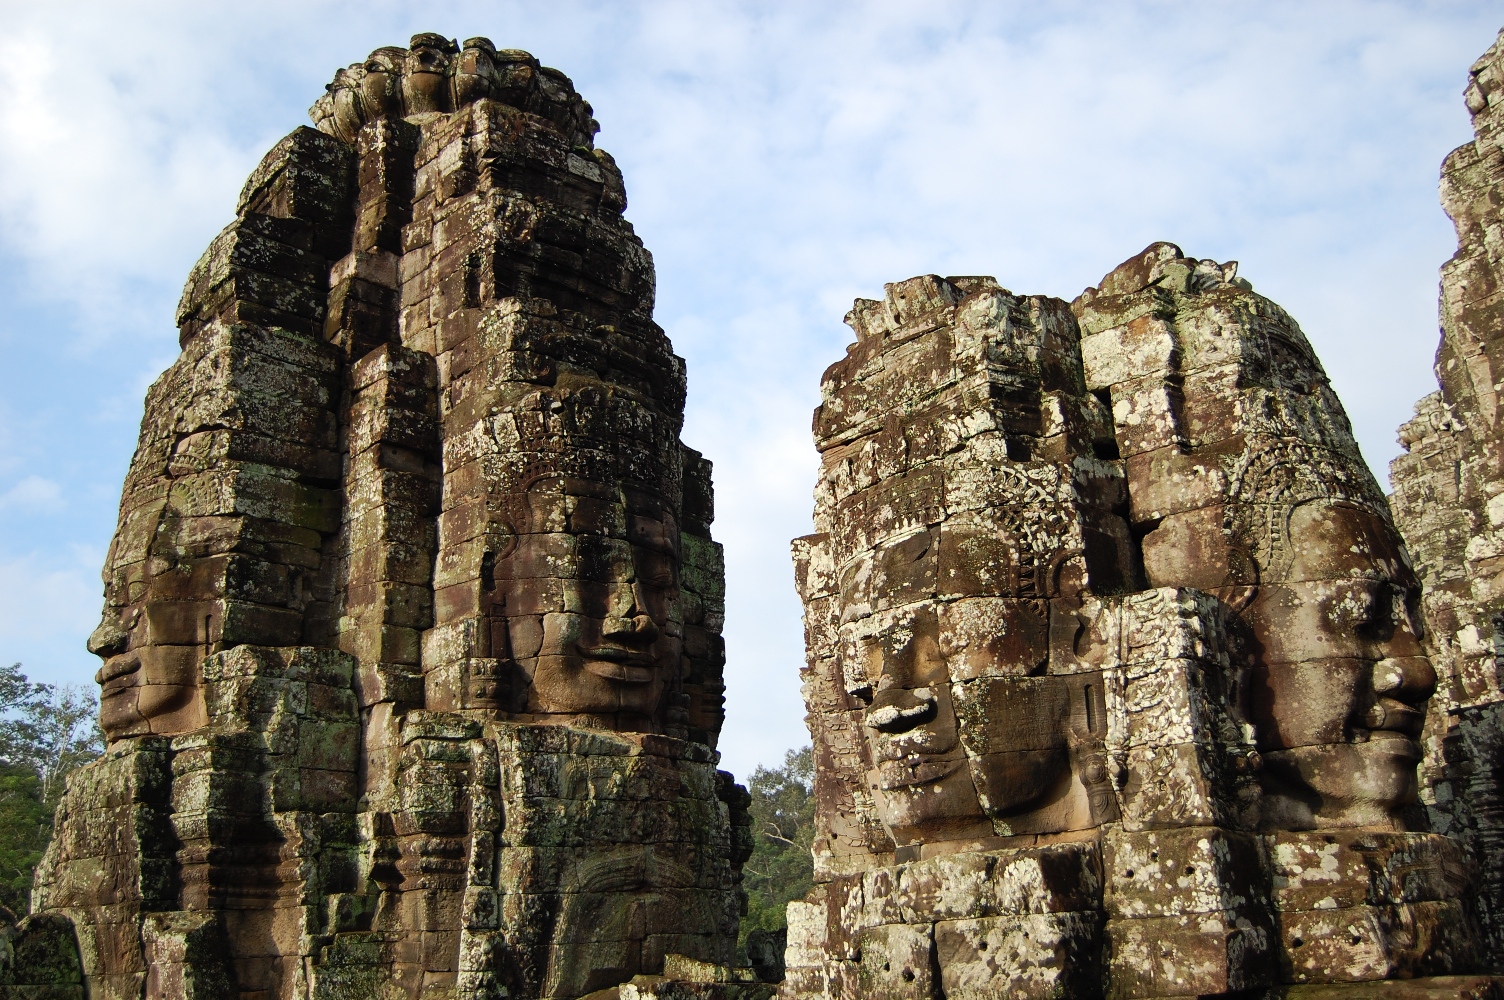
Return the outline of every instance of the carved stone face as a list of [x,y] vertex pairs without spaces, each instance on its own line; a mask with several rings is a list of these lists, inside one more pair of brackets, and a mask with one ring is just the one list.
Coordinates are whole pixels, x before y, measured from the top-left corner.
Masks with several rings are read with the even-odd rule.
[[373,51],[368,58],[364,68],[364,74],[360,81],[361,105],[364,121],[401,114],[400,96],[403,65],[407,56],[407,50],[394,47],[386,47]]
[[1419,590],[1394,528],[1379,514],[1351,503],[1321,501],[1299,505],[1289,515],[1288,535],[1293,558],[1283,579],[1262,585],[1244,613],[1257,646],[1251,709],[1266,762],[1265,821],[1282,828],[1396,824],[1400,809],[1416,800],[1417,737],[1424,720],[1424,702],[1434,691],[1436,676],[1420,645],[1413,609]]
[[[842,574],[840,666],[846,690],[863,705],[863,732],[873,764],[872,784],[882,821],[898,845],[1077,830],[1099,822],[1083,783],[1073,774],[1073,760],[1105,724],[1101,685],[1095,674],[1046,676],[1050,613],[1047,600],[994,596],[998,588],[977,580],[944,582],[944,589],[987,592],[950,601],[921,600],[893,608],[884,607],[883,595],[921,590],[925,561],[936,547],[922,534],[893,541],[850,561]],[[947,551],[942,543],[937,564],[945,566]],[[1017,573],[999,572],[998,577],[1012,579]],[[1059,574],[1074,581],[1076,572]]]
[[104,619],[89,639],[88,650],[105,660],[95,679],[101,685],[100,725],[109,741],[143,734],[174,735],[188,732],[205,724],[207,717],[200,686],[202,661],[207,645],[175,645],[154,641],[175,628],[182,629],[181,602],[141,602],[121,607],[107,607]]
[[875,794],[881,818],[898,845],[989,836],[994,832],[979,800],[961,741],[946,662],[940,654],[937,613],[931,605],[910,606],[892,611],[880,612],[843,628],[842,666],[848,690],[865,703],[863,730],[874,765]]
[[[566,531],[523,533],[507,561],[513,595],[507,614],[515,656],[536,655],[530,710],[548,714],[640,717],[618,721],[644,723],[658,712],[667,682],[680,667],[682,643],[678,609],[680,555],[678,526],[671,509],[660,500],[637,496],[629,502],[618,492],[586,487],[563,499]],[[530,586],[542,593],[558,587],[561,609],[531,614],[526,593]]]
[[490,95],[492,82],[496,76],[495,65],[496,50],[489,39],[478,37],[466,40],[456,62],[453,80],[454,104],[457,108]]
[[450,44],[441,36],[425,34],[413,37],[405,62],[402,86],[406,113],[411,114],[448,110],[449,87],[448,76]]

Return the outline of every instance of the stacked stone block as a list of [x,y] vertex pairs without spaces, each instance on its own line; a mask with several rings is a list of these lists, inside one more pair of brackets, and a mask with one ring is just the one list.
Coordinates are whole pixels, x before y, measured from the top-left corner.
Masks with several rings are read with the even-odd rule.
[[[393,711],[421,704],[421,637],[433,618],[432,578],[436,543],[435,523],[439,480],[435,385],[432,358],[391,343],[373,349],[351,367],[345,430],[347,457],[345,479],[343,597],[337,643],[360,661],[359,690],[369,732],[388,733]],[[378,777],[391,774],[390,762],[381,756],[392,747],[390,738],[368,744],[374,762],[367,774]],[[368,787],[366,794],[382,790]]]
[[1273,899],[1280,912],[1285,978],[1296,983],[1416,977],[1475,967],[1485,958],[1473,921],[1475,913],[1465,900],[1479,873],[1456,841],[1435,834],[1350,831],[1316,838],[1295,834],[1279,834],[1266,837],[1273,880]]
[[353,662],[346,654],[307,647],[273,649],[241,646],[217,655],[203,665],[210,727],[173,738],[172,821],[179,847],[180,908],[226,941],[231,976],[240,991],[280,995],[303,988],[317,938],[326,932],[324,899],[354,889],[356,770],[360,731],[352,682]]
[[[1189,259],[1171,244],[1153,244],[1070,304],[1011,295],[990,279],[922,277],[888,286],[882,303],[859,300],[848,318],[858,340],[826,374],[814,429],[822,460],[813,534],[794,543],[796,582],[805,601],[808,663],[803,678],[817,765],[816,891],[789,909],[788,998],[988,996],[1049,997],[1292,996],[1316,983],[1357,995],[1382,980],[1419,977],[1415,995],[1461,996],[1489,981],[1455,978],[1483,961],[1469,888],[1477,874],[1456,842],[1427,831],[1417,797],[1418,736],[1436,676],[1418,641],[1417,585],[1385,504],[1316,358],[1292,319],[1236,276],[1236,265]],[[995,902],[998,885],[1028,885],[1008,906]],[[1040,851],[1075,861],[1043,867]]]
[[1503,970],[1504,867],[1496,861],[1504,850],[1504,682],[1499,663],[1501,625],[1504,621],[1499,494],[1504,485],[1504,453],[1500,450],[1498,382],[1504,327],[1500,320],[1498,193],[1504,181],[1504,155],[1498,145],[1504,78],[1504,48],[1498,40],[1472,65],[1464,96],[1476,135],[1446,158],[1441,170],[1441,202],[1457,231],[1458,251],[1441,268],[1440,306],[1441,338],[1434,363],[1440,389],[1417,402],[1414,418],[1398,430],[1404,453],[1391,463],[1394,512],[1425,586],[1423,606],[1428,629],[1427,645],[1440,677],[1436,701],[1427,723],[1425,803],[1435,829],[1461,839],[1481,866],[1480,905],[1492,969]]
[[933,997],[1091,995],[1099,989],[1102,922],[1101,862],[1095,844],[1067,843],[1031,848],[961,852],[834,878],[803,901],[789,905],[788,977],[782,989],[790,995]]
[[1110,625],[1098,627],[1106,655],[1121,650],[1108,670],[1108,761],[1115,774],[1120,822],[1104,827],[1102,837],[1104,892],[1102,903],[1107,918],[1109,997],[1180,996],[1189,988],[1203,992],[1237,991],[1271,983],[1275,925],[1263,889],[1266,878],[1257,836],[1259,792],[1253,770],[1257,757],[1229,697],[1237,681],[1223,609],[1210,594],[1162,588],[1107,602]]
[[[348,657],[332,650],[240,646],[210,657],[203,666],[207,726],[171,739],[144,737],[126,742],[72,776],[54,838],[38,874],[33,910],[71,920],[90,996],[122,997],[192,995],[189,987],[217,997],[234,981],[244,991],[276,996],[303,981],[313,944],[323,932],[323,899],[349,888],[354,872],[354,783],[359,732]],[[23,922],[22,938],[34,932]]]
[[[1136,430],[1120,437],[1128,478],[1129,518],[1141,540],[1147,582],[1196,586],[1212,592],[1233,638],[1225,705],[1247,731],[1248,752],[1233,754],[1215,784],[1229,791],[1240,782],[1253,814],[1232,828],[1264,830],[1276,888],[1287,875],[1279,859],[1292,851],[1321,851],[1337,837],[1410,838],[1430,852],[1457,859],[1455,844],[1423,831],[1412,773],[1421,720],[1435,677],[1419,646],[1418,589],[1385,507],[1314,354],[1293,320],[1236,276],[1235,265],[1188,259],[1170,244],[1155,244],[1077,298],[1088,384],[1111,395],[1118,425]],[[1433,883],[1434,905],[1400,914],[1313,913],[1308,901],[1276,891],[1271,898],[1280,937],[1281,974],[1286,982],[1348,981],[1465,971],[1477,966],[1476,930],[1467,914],[1467,866],[1454,866],[1452,879]],[[1364,931],[1314,935],[1315,926],[1356,919]],[[1320,528],[1297,529],[1302,507],[1324,511]],[[1283,608],[1321,607],[1319,614],[1293,620]],[[1401,746],[1399,763],[1364,750]],[[1326,715],[1331,691],[1340,693],[1339,714]],[[1368,958],[1376,953],[1411,956],[1391,963]],[[1332,656],[1371,658],[1372,666]]]
[[747,837],[746,793],[713,767],[722,711],[723,562],[711,534],[710,463],[681,443],[685,367],[653,320],[653,262],[625,219],[621,173],[593,141],[597,127],[567,78],[521,52],[422,34],[340,72],[303,127],[274,147],[247,183],[235,218],[193,270],[178,313],[183,355],[152,389],[106,570],[106,614],[89,647],[100,655],[108,756],[76,777],[36,889],[36,914],[10,933],[24,959],[3,983],[112,997],[405,998],[574,997],[641,977],[664,984],[671,953],[694,984],[746,983],[731,971]]
[[[112,748],[106,755],[69,775],[67,792],[55,818],[57,832],[38,868],[32,903],[34,913],[67,927],[66,936],[76,939],[80,971],[87,975],[92,995],[110,999],[141,996],[147,970],[146,957],[140,941],[141,913],[177,910],[176,838],[171,819],[171,750],[168,738],[143,737]],[[35,915],[22,924],[21,940],[30,939],[40,919]],[[18,946],[15,970],[25,970]]]
[[340,381],[338,360],[320,337],[329,266],[347,219],[349,152],[313,129],[300,129],[272,149],[246,185],[236,216],[192,271],[178,314],[184,354],[149,390],[146,417],[123,495],[120,521],[107,559],[105,616],[89,644],[103,659],[102,722],[111,737],[187,730],[207,721],[198,685],[198,665],[212,652],[240,644],[295,645],[304,639],[305,623],[326,617],[335,595],[320,574],[339,517],[337,436]]
[[[666,954],[722,966],[733,965],[740,911],[737,899],[724,891],[752,850],[748,797],[725,772],[715,771],[714,757],[703,745],[652,735],[611,734],[550,726],[510,726],[498,732],[503,812],[515,819],[499,834],[497,919],[506,950],[522,973],[525,995],[578,995],[611,986],[614,970],[662,968]],[[651,893],[631,895],[633,886],[651,886]]]

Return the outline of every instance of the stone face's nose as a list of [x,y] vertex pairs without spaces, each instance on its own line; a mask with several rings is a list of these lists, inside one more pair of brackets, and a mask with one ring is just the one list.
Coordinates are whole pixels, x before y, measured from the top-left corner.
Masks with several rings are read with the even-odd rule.
[[634,615],[608,618],[602,631],[605,637],[633,642],[650,642],[657,638],[660,631],[649,615],[639,613]]
[[1428,658],[1421,656],[1389,657],[1376,662],[1373,669],[1373,687],[1377,700],[1368,710],[1364,722],[1368,729],[1403,733],[1412,736],[1419,736],[1424,724],[1423,704],[1434,692],[1437,681],[1436,673]]
[[1375,694],[1385,698],[1411,703],[1418,703],[1430,697],[1435,691],[1437,678],[1434,668],[1426,656],[1403,656],[1383,659],[1375,663],[1373,670],[1373,686]]
[[86,645],[87,650],[94,655],[107,658],[122,653],[128,648],[129,632],[118,619],[107,612],[102,621],[91,634]]
[[877,693],[865,714],[864,722],[867,727],[885,733],[896,734],[908,731],[934,719],[937,713],[937,701],[929,687],[910,690],[901,688],[887,688]]

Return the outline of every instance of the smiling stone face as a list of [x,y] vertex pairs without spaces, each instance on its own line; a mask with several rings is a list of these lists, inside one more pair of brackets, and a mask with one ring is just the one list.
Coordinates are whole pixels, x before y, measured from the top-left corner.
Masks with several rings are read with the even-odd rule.
[[1171,244],[1155,244],[1114,271],[1077,300],[1089,384],[1111,397],[1124,453],[1131,520],[1141,534],[1144,566],[1150,585],[1198,588],[1217,595],[1236,616],[1248,672],[1245,711],[1262,758],[1262,825],[1269,829],[1299,830],[1364,826],[1403,828],[1405,810],[1416,802],[1420,727],[1437,678],[1420,644],[1417,580],[1383,497],[1352,436],[1351,428],[1308,341],[1292,317],[1237,278],[1235,265],[1187,259]]
[[882,820],[899,844],[992,835],[992,826],[978,799],[961,741],[946,662],[940,653],[938,617],[932,605],[911,606],[878,613],[842,628],[842,670],[850,693],[866,705],[862,718],[864,734],[874,765],[873,782]]
[[[592,112],[567,77],[524,52],[424,33],[339,71],[311,112],[315,123],[281,140],[250,175],[228,225],[192,269],[178,309],[180,355],[151,388],[103,574],[105,609],[87,647],[100,658],[101,724],[112,747],[71,782],[35,899],[79,957],[88,995],[172,995],[232,980],[246,996],[296,1000],[340,982],[355,994],[582,996],[664,968],[666,948],[694,961],[731,963],[736,951],[740,866],[753,847],[745,791],[715,766],[724,704],[724,561],[714,539],[711,463],[682,443],[686,366],[654,318],[654,261],[625,219],[625,184],[609,153],[595,148]],[[389,944],[354,957],[312,955],[304,931],[372,931]],[[336,813],[338,835],[308,835]]]
[[[661,500],[640,494],[630,499],[598,485],[573,483],[557,498],[569,508],[572,534],[529,532],[519,536],[515,549],[497,569],[509,578],[511,612],[507,616],[515,653],[534,656],[529,710],[543,714],[621,717],[620,724],[644,724],[658,712],[666,685],[679,671],[682,633],[679,609],[680,539],[673,512]],[[528,590],[556,582],[562,587],[562,610],[536,615],[525,614]]]
[[1398,823],[1400,810],[1416,801],[1416,766],[1425,704],[1435,688],[1436,676],[1419,643],[1416,605],[1420,591],[1393,526],[1380,513],[1343,502],[1315,502],[1297,506],[1287,517],[1293,559],[1282,579],[1262,584],[1244,613],[1257,645],[1251,708],[1268,768],[1265,809],[1269,821],[1295,828],[1317,825],[1386,825]]
[[966,842],[1084,831],[1110,818],[1107,800],[1087,790],[1106,781],[1099,750],[1105,731],[1100,665],[1052,650],[1052,633],[1074,637],[1080,599],[1094,587],[1116,589],[1138,578],[1124,524],[1112,509],[1121,493],[1121,469],[1096,455],[1109,453],[1110,417],[1082,383],[1075,324],[1058,300],[1014,296],[989,279],[925,277],[889,285],[884,303],[859,301],[849,318],[859,337],[847,360],[828,370],[816,427],[823,458],[815,521],[823,533],[800,541],[812,561],[828,565],[830,597],[821,597],[807,574],[802,581],[813,643],[829,643],[832,659],[813,661],[838,682],[846,711],[810,717],[817,745],[848,725],[863,767],[860,783],[845,771],[855,814],[872,816],[895,846],[912,850],[953,849]]
[[90,637],[87,649],[105,661],[95,676],[100,686],[100,725],[111,742],[126,736],[153,734],[172,735],[191,731],[207,721],[200,684],[199,664],[208,644],[174,645],[153,641],[152,621],[169,616],[173,608],[143,602],[119,608],[106,608],[106,618]]
[[[1171,244],[1155,244],[1113,271],[1057,317],[1052,300],[1015,298],[989,279],[924,277],[887,286],[883,302],[859,300],[847,318],[858,338],[826,373],[814,424],[821,460],[813,533],[794,542],[795,577],[804,603],[808,665],[802,676],[816,763],[815,891],[789,909],[791,976],[800,997],[843,981],[874,995],[931,998],[980,986],[991,995],[1144,995],[1257,992],[1278,982],[1330,982],[1459,972],[1473,962],[1462,852],[1444,836],[1409,829],[1417,803],[1419,740],[1437,677],[1420,643],[1417,576],[1323,371],[1294,320],[1236,276],[1236,265],[1186,258]],[[1035,871],[1015,910],[992,895],[1045,844],[1060,855]],[[1051,890],[1069,886],[1075,900],[1052,911]]]

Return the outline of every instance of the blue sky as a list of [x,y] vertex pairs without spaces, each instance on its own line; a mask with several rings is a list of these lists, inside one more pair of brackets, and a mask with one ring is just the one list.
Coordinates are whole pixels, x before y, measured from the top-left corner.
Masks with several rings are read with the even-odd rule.
[[883,283],[922,273],[993,275],[1013,291],[1070,297],[1154,239],[1176,240],[1193,256],[1240,260],[1242,274],[1296,316],[1321,355],[1381,480],[1413,401],[1434,387],[1436,270],[1456,246],[1435,194],[1441,157],[1471,136],[1461,94],[1468,68],[1504,23],[1504,2],[1361,2],[863,3],[693,2],[36,3],[0,0],[0,659],[48,682],[89,683],[97,664],[82,648],[100,608],[99,574],[147,386],[177,354],[172,312],[188,269],[231,214],[243,179],[270,144],[298,125],[336,68],[425,29],[528,50],[572,77],[603,125],[598,141],[624,168],[632,221],[658,262],[658,318],[689,365],[690,395],[684,439],[715,461],[719,536],[729,557],[727,764],[741,776],[806,741],[797,678],[803,644],[786,543],[808,529],[816,459],[808,434],[820,374],[850,339],[840,319],[855,296],[878,297]]

